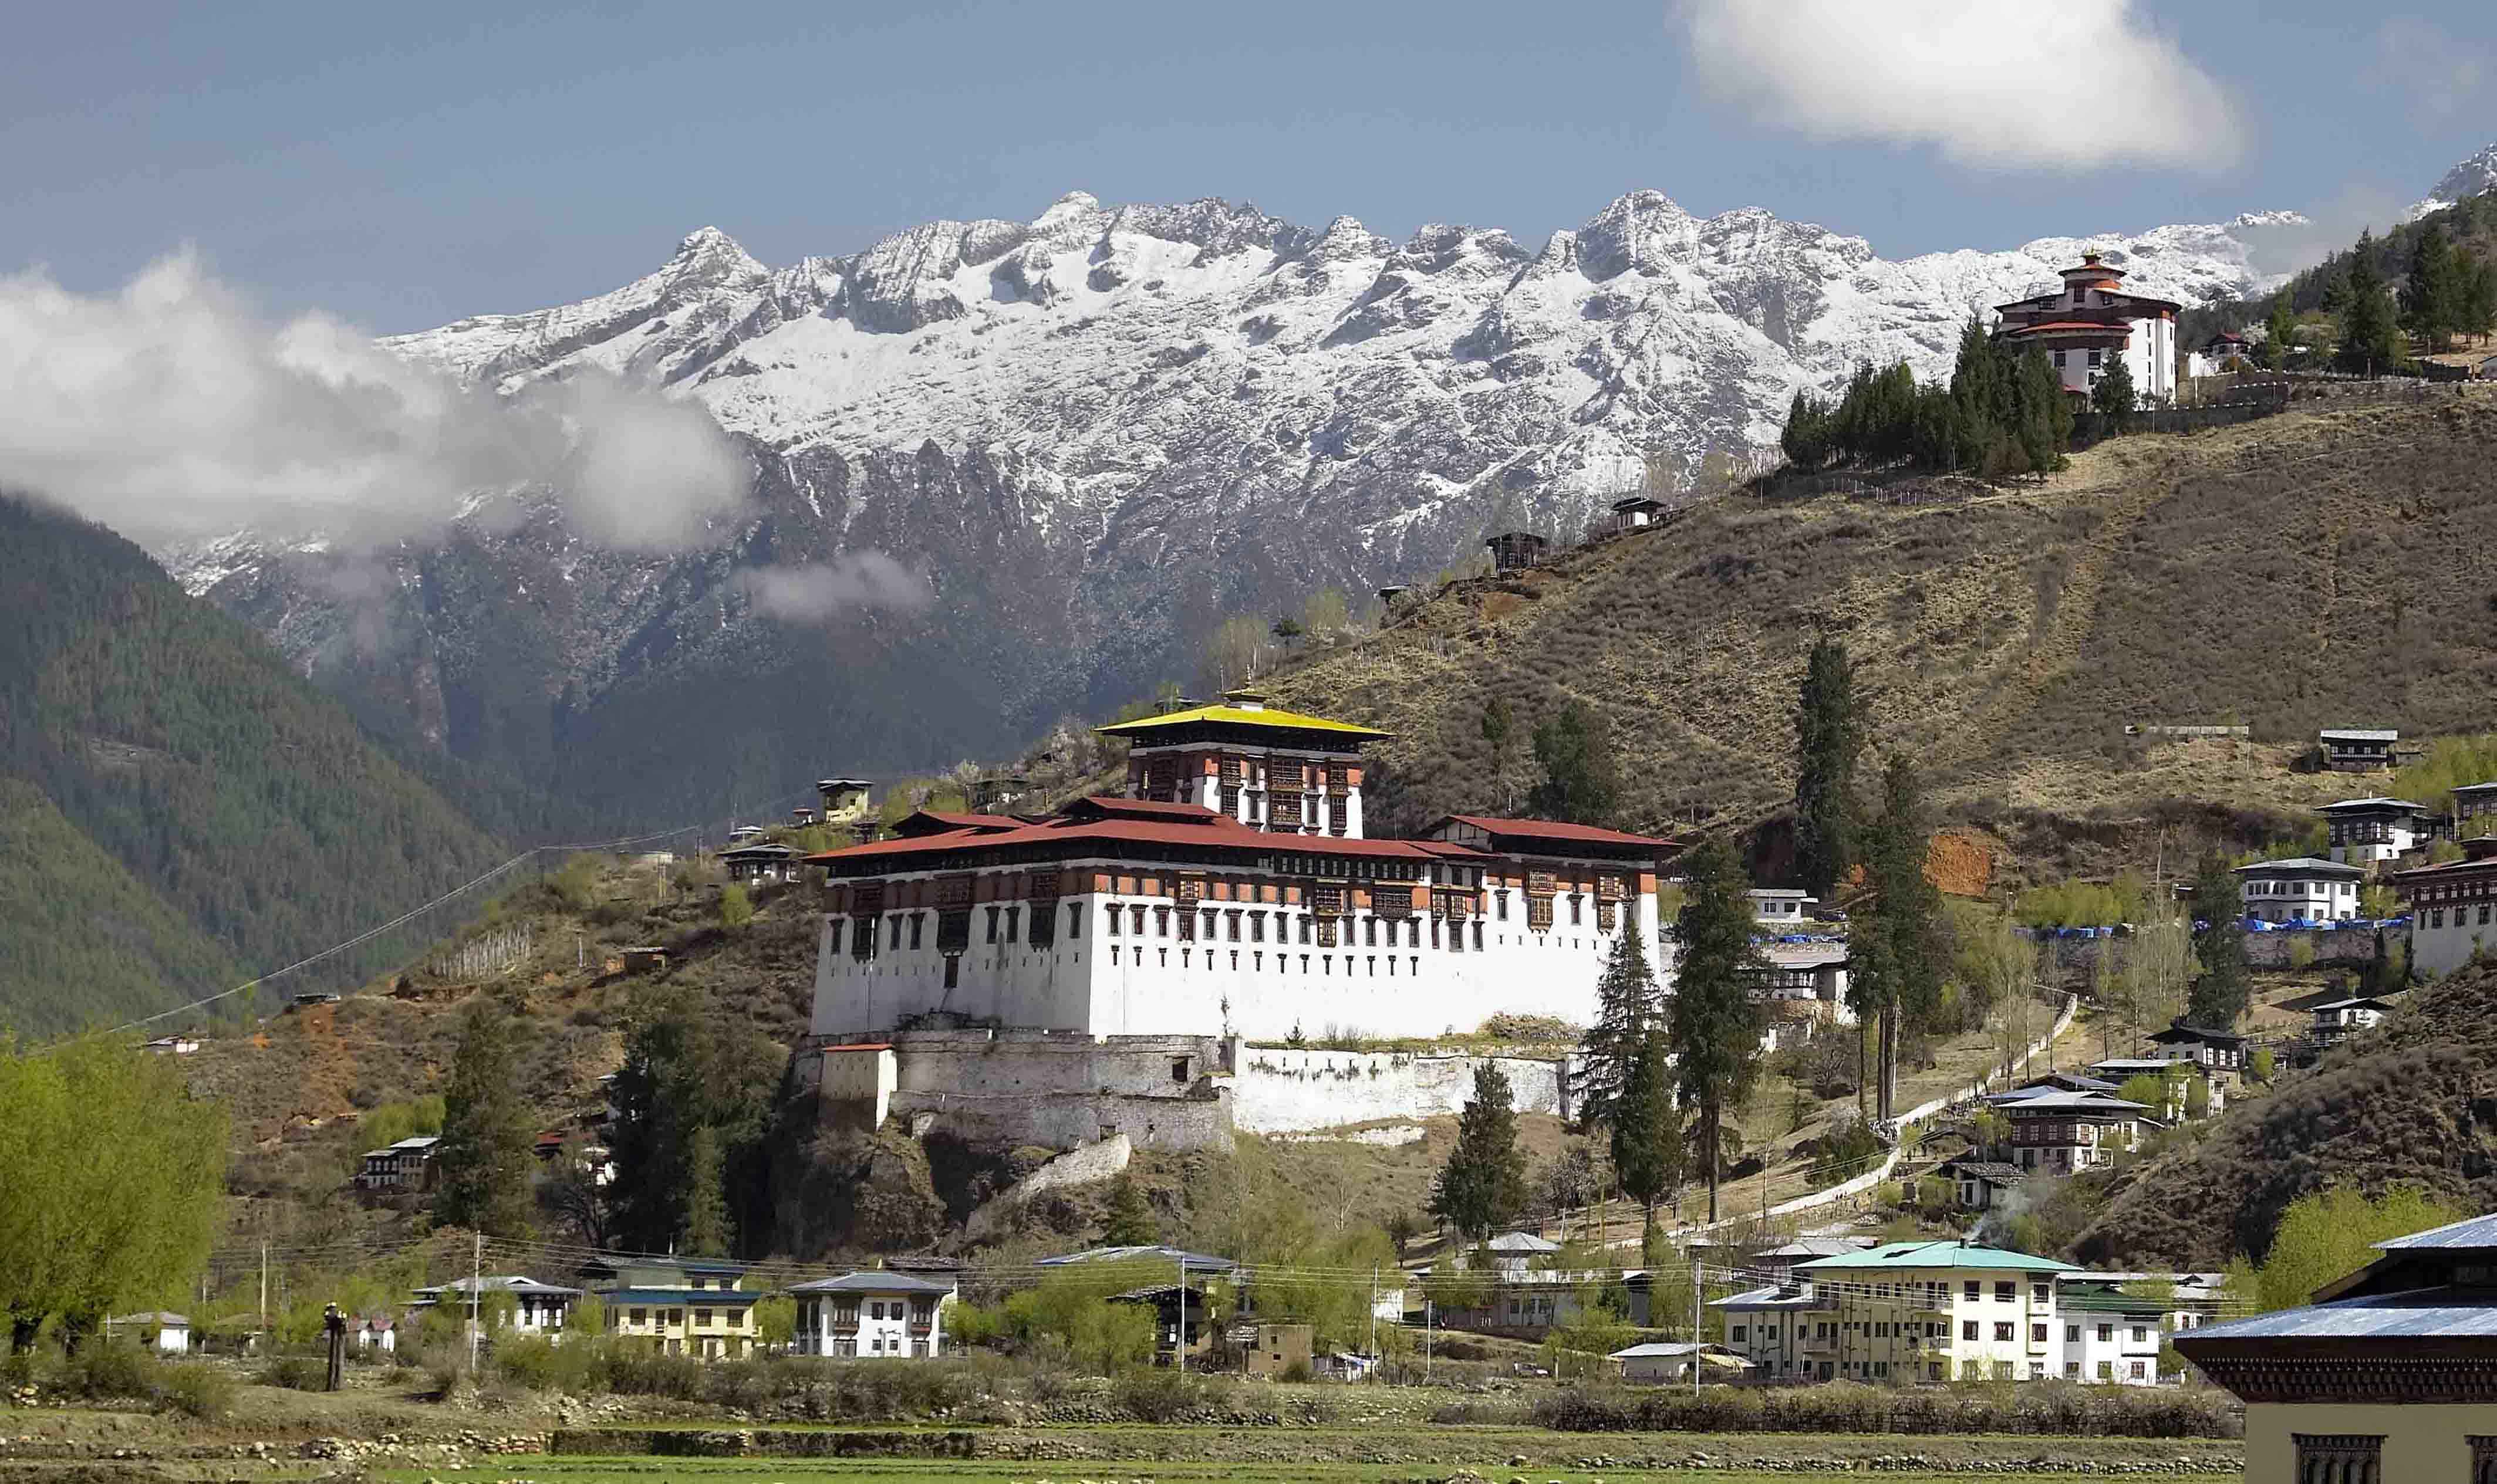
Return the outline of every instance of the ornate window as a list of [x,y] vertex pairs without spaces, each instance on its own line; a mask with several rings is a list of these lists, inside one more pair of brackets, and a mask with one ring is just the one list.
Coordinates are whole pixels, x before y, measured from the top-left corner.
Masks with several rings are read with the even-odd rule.
[[1527,922],[1530,930],[1539,931],[1549,931],[1553,924],[1553,897],[1547,894],[1530,892],[1527,899]]
[[[971,913],[967,907],[942,911],[938,914],[937,948],[940,953],[958,954],[966,950],[969,942]],[[916,935],[917,921],[914,917],[914,939]]]
[[[2295,1484],[2382,1484],[2381,1459],[2384,1437],[2380,1435],[2320,1435],[2292,1434],[2297,1468]],[[2481,1452],[2475,1438],[2475,1474]]]
[[2468,1439],[2472,1454],[2472,1468],[2471,1484],[2497,1484],[2497,1437],[2472,1435]]

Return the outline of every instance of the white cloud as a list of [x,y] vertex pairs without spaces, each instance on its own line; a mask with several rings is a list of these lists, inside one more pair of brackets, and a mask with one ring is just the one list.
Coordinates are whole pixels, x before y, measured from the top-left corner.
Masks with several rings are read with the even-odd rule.
[[588,378],[502,399],[397,359],[350,328],[319,313],[269,325],[185,251],[155,263],[115,295],[73,294],[40,270],[0,278],[0,485],[43,494],[146,542],[210,536],[247,527],[276,538],[320,534],[347,544],[392,540],[444,525],[470,494],[544,486],[557,490],[573,525],[591,540],[629,548],[663,549],[702,542],[712,522],[739,511],[752,480],[747,460],[704,409]]
[[842,555],[834,562],[746,569],[737,574],[737,582],[759,613],[792,622],[820,623],[848,608],[913,610],[926,606],[932,598],[928,581],[882,551],[867,550]]
[[2218,82],[2145,23],[2131,0],[1668,0],[1668,12],[1688,33],[1695,72],[1711,91],[1762,120],[1818,137],[1934,145],[1952,161],[1976,166],[2071,171],[2154,165],[2213,168],[2233,162],[2245,146],[2239,116]]

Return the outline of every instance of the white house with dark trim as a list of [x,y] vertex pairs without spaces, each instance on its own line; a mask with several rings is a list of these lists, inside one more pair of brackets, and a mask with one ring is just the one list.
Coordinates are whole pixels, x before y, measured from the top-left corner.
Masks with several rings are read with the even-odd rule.
[[906,1273],[871,1270],[793,1285],[788,1291],[799,1302],[794,1345],[796,1353],[844,1358],[929,1359],[941,1354],[943,1308],[956,1295],[953,1286]]
[[2329,859],[2347,865],[2373,866],[2391,861],[2419,845],[2427,837],[2426,806],[2413,802],[2380,796],[2337,802],[2318,809],[2327,822]]
[[2246,917],[2252,920],[2272,923],[2327,922],[2356,919],[2358,887],[2368,872],[2357,866],[2311,857],[2292,857],[2236,867]]

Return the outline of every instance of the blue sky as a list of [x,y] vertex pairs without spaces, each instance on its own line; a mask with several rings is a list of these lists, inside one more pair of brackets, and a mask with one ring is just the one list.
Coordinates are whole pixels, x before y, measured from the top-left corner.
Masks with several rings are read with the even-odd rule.
[[[1393,237],[1434,220],[1502,226],[1530,244],[1644,185],[1703,212],[1754,205],[1867,237],[1886,256],[2297,206],[2355,217],[2407,205],[2458,158],[2497,139],[2497,5],[2429,0],[2378,9],[2314,0],[1585,0],[1569,5],[1273,0],[1258,5],[971,3],[541,6],[515,19],[500,7],[234,4],[31,6],[13,17],[0,72],[0,272],[41,265],[71,290],[111,288],[184,241],[271,311],[322,306],[383,332],[581,298],[649,269],[694,226],[718,224],[768,263],[855,250],[887,232],[938,216],[1027,218],[1077,187],[1112,202],[1227,196],[1310,224],[1345,212]],[[1942,50],[1835,33],[1851,12],[1939,16]],[[2047,57],[1994,66],[2050,16],[2080,18],[2070,49],[2100,59],[2074,72]]]

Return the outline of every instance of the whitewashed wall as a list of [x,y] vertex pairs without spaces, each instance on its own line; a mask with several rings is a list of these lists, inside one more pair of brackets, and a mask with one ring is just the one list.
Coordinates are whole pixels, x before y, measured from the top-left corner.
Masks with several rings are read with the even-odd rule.
[[1456,1115],[1470,1095],[1476,1067],[1486,1061],[1497,1063],[1509,1079],[1514,1106],[1520,1111],[1568,1117],[1566,1064],[1560,1060],[1513,1057],[1481,1058],[1452,1054],[1359,1053],[1245,1047],[1236,1052],[1232,1108],[1235,1124],[1245,1132],[1271,1133],[1323,1129],[1386,1120]]

